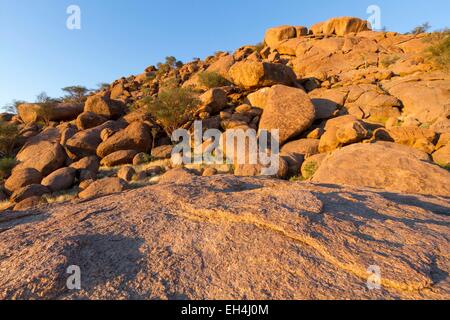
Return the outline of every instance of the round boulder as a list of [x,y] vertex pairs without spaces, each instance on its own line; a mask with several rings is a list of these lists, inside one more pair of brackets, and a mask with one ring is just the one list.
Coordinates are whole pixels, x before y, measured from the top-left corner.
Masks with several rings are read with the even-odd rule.
[[62,168],[57,170],[42,180],[42,185],[48,188],[53,192],[61,191],[68,189],[73,185],[76,175],[76,169],[70,167]]
[[28,185],[35,184],[39,184],[43,178],[41,173],[37,170],[33,168],[26,168],[22,169],[13,170],[12,175],[6,180],[5,185],[5,189],[9,192],[13,193],[15,191]]
[[132,163],[134,158],[137,154],[138,153],[134,150],[121,150],[110,154],[101,160],[100,164],[103,166],[112,167],[120,165],[130,164]]

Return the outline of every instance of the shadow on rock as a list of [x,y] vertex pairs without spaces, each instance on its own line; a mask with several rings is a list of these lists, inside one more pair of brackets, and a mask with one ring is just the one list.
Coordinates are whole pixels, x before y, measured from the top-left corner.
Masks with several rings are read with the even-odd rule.
[[[68,238],[63,254],[66,256],[67,265],[61,266],[64,281],[63,285],[65,286],[65,279],[71,275],[65,273],[68,267],[72,265],[80,267],[81,275],[81,290],[88,293],[93,291],[96,287],[108,284],[113,290],[128,291],[131,295],[134,288],[128,288],[128,283],[132,283],[141,269],[141,264],[143,256],[139,249],[145,241],[140,238],[133,238],[120,235],[108,234],[96,234],[92,235],[85,235]],[[129,298],[136,298],[134,295]]]
[[49,213],[39,210],[28,210],[26,211],[7,211],[0,214],[0,233],[24,224],[32,223],[36,223],[44,221],[49,217]]

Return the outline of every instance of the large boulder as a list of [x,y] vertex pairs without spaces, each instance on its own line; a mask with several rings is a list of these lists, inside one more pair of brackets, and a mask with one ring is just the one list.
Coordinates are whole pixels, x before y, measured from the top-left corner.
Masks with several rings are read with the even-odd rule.
[[268,89],[263,89],[267,98],[259,102],[265,105],[253,105],[263,109],[263,113],[260,120],[259,130],[269,130],[276,129],[280,130],[279,135],[279,142],[282,146],[287,140],[300,134],[311,126],[315,118],[315,108],[307,94],[303,90],[281,85],[276,85]]
[[65,122],[61,124],[56,128],[60,131],[61,140],[59,141],[62,146],[65,146],[68,140],[74,136],[78,131],[77,127],[69,122]]
[[433,153],[432,158],[433,156],[433,161],[439,165],[447,168],[450,169],[450,144],[449,144],[445,146]]
[[62,146],[57,142],[49,141],[42,138],[32,141],[34,142],[29,143],[17,154],[16,159],[20,162],[16,169],[33,168],[40,172],[43,176],[47,175],[63,166],[67,158],[67,156]]
[[48,188],[40,184],[32,184],[27,186],[26,186],[15,191],[11,197],[10,201],[14,203],[19,203],[28,198],[36,197],[40,197],[51,192]]
[[65,167],[67,168],[62,168],[55,171],[43,179],[41,183],[44,186],[48,188],[53,192],[61,191],[68,189],[73,185],[76,175],[76,169],[69,167]]
[[244,177],[265,176],[269,176],[278,178],[282,179],[286,178],[289,172],[289,163],[282,157],[278,157],[278,170],[273,173],[268,172],[269,166],[263,165],[259,163],[255,164],[249,163],[240,164],[238,163],[234,164],[234,175],[237,176]]
[[294,141],[293,141],[286,144],[281,148],[281,153],[289,153],[300,156],[308,157],[316,154],[320,152],[318,150],[319,144],[319,140],[317,139],[302,139]]
[[336,149],[345,145],[362,141],[364,138],[368,137],[369,133],[361,121],[357,120],[356,116],[352,115],[347,115],[335,118],[334,118],[327,121],[325,125],[325,133],[321,136],[319,144],[319,152],[322,153],[330,152]]
[[319,89],[312,91],[309,95],[311,98],[316,110],[316,120],[331,118],[337,111],[339,109],[343,107],[349,91],[339,88],[337,89],[332,89],[328,90],[324,89]]
[[97,174],[99,170],[100,162],[97,156],[90,156],[82,158],[78,161],[71,164],[70,167],[75,169],[79,171],[84,170],[86,170],[92,172],[93,174]]
[[138,152],[134,150],[121,150],[112,153],[103,158],[100,163],[103,166],[112,167],[120,165],[130,164],[134,162],[133,161],[134,157],[138,154]]
[[232,66],[235,62],[233,55],[227,55],[220,58],[209,66],[206,71],[216,73],[220,75],[225,78],[228,78],[229,71]]
[[340,144],[345,145],[359,142],[368,137],[369,133],[367,129],[364,127],[363,123],[359,121],[354,122],[345,124],[337,129],[336,133],[336,137]]
[[152,149],[151,154],[152,157],[156,159],[167,159],[171,158],[173,149],[174,147],[171,145],[164,145],[162,146],[156,147]]
[[70,157],[74,159],[80,159],[89,156],[95,155],[97,148],[102,141],[101,136],[101,132],[106,129],[110,130],[113,132],[123,129],[126,125],[126,123],[117,121],[108,121],[101,125],[87,130],[80,131],[67,141],[65,147],[68,152]]
[[101,159],[112,153],[117,151],[124,150],[134,150],[138,152],[144,152],[149,153],[152,147],[153,139],[150,128],[147,124],[140,122],[134,122],[126,128],[116,133],[100,144],[97,149],[97,154]]
[[349,113],[354,115],[361,119],[368,119],[373,122],[385,123],[388,118],[398,118],[401,114],[399,109],[402,107],[401,101],[395,97],[388,94],[377,86],[369,84],[364,85],[355,85],[348,87],[349,91],[346,98],[345,107]]
[[252,89],[275,85],[278,84],[290,85],[294,84],[296,77],[292,69],[286,65],[254,61],[247,60],[245,61],[237,62],[230,68],[229,73],[231,79],[234,84],[245,89]]
[[226,107],[228,100],[226,92],[220,88],[214,88],[209,90],[200,96],[201,106],[200,111],[209,112],[207,113],[211,114],[217,113]]
[[84,112],[78,116],[76,120],[76,124],[79,130],[85,130],[96,127],[108,121],[108,119],[107,118],[95,113],[91,112]]
[[437,140],[437,134],[433,130],[424,128],[414,127],[393,127],[388,129],[380,128],[375,133],[375,138],[381,140],[392,141],[401,144],[416,148],[430,154],[434,151]]
[[122,166],[117,173],[117,177],[127,182],[131,182],[136,174],[136,173],[135,169],[131,166]]
[[32,196],[34,197],[27,198],[14,205],[13,211],[23,211],[33,209],[35,209],[40,206],[46,203],[46,199],[41,196]]
[[436,80],[418,81],[421,79],[411,78],[413,79],[406,78],[408,79],[389,82],[384,84],[384,88],[392,95],[400,99],[404,105],[403,113],[409,116],[417,119],[422,123],[431,124],[443,117],[444,118],[450,116],[450,92],[448,88],[450,87],[450,80]]
[[[46,117],[51,121],[70,121],[76,119],[79,114],[83,112],[83,105],[77,104],[59,103],[61,104],[50,105],[45,112]],[[37,104],[22,104],[18,106],[18,113],[20,117],[24,123],[32,123],[37,121],[42,120],[43,110],[44,106]]]
[[313,182],[348,185],[358,187],[370,187],[406,193],[427,194],[450,196],[450,172],[430,163],[428,155],[420,151],[405,146],[387,142],[379,142],[372,144],[356,144],[340,149],[325,159],[312,179]]
[[116,119],[125,113],[125,109],[124,104],[117,100],[113,100],[108,97],[108,94],[97,94],[89,97],[85,103],[84,112],[91,112],[109,119]]
[[119,178],[113,178],[107,178],[99,180],[93,182],[84,190],[78,194],[80,199],[88,199],[101,197],[107,195],[121,192],[127,188],[127,183],[123,180]]
[[39,184],[43,177],[41,173],[37,170],[33,168],[25,168],[21,169],[17,169],[13,170],[12,175],[6,180],[5,184],[5,188],[8,192],[12,193],[17,190],[32,184]]
[[356,33],[370,30],[370,24],[366,21],[358,18],[352,17],[340,17],[336,18],[333,18],[315,25],[310,28],[314,35],[322,34],[331,35],[333,34],[338,36],[342,36],[346,35],[350,33]]
[[271,28],[266,31],[265,38],[264,40],[267,45],[272,48],[276,48],[280,42],[284,41],[289,39],[296,38],[297,34],[295,27],[291,26],[278,26],[280,27]]

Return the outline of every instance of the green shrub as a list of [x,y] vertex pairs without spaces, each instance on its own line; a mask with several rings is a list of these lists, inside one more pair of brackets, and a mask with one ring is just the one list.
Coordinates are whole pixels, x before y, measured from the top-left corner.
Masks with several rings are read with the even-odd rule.
[[303,169],[303,174],[305,179],[309,179],[314,175],[318,168],[318,166],[317,162],[311,161],[306,164]]
[[0,159],[0,180],[3,180],[10,176],[12,170],[17,163],[15,159],[16,158],[6,157]]
[[291,182],[301,182],[305,180],[304,177],[300,176],[296,176],[292,177],[288,180]]
[[396,63],[400,58],[400,57],[395,55],[393,56],[388,56],[384,57],[381,61],[381,63],[383,67],[387,68],[392,65]]
[[213,88],[227,86],[231,83],[219,74],[215,72],[208,72],[204,71],[206,72],[201,72],[199,75],[199,80],[200,84],[208,88]]
[[414,28],[411,32],[413,34],[418,35],[416,34],[426,33],[431,27],[429,23],[427,22],[426,22],[421,25]]
[[37,96],[36,103],[40,106],[39,110],[37,110],[38,117],[44,122],[44,125],[48,126],[54,114],[54,108],[57,104],[61,102],[61,100],[53,98],[48,97],[46,93],[42,92]]
[[169,136],[171,136],[172,132],[179,128],[188,121],[193,120],[193,114],[200,102],[195,93],[195,92],[190,89],[176,87],[174,88],[168,88],[161,91],[157,97],[150,97],[144,98],[144,103],[149,114],[155,118],[160,124]]
[[264,50],[265,44],[262,42],[261,42],[255,45],[255,51],[259,53],[263,48]]
[[434,44],[427,49],[427,52],[431,61],[439,68],[445,70],[450,70],[450,31],[446,30],[445,31],[433,34],[432,36]]
[[18,106],[26,103],[25,101],[17,100],[13,100],[12,102],[4,106],[3,107],[3,108],[6,112],[14,114],[18,114]]
[[48,126],[49,125],[51,120],[53,117],[55,112],[54,111],[55,103],[47,102],[49,103],[39,103],[40,107],[37,112],[37,113],[39,117],[44,123],[44,125]]
[[0,122],[0,153],[4,156],[12,156],[13,152],[17,145],[18,141],[19,134],[19,130],[17,126],[16,125],[4,122]]
[[100,83],[97,84],[98,90],[106,90],[110,88],[110,84],[106,83],[102,83],[104,82]]
[[183,63],[172,56],[167,56],[166,59],[165,63],[158,63],[157,66],[158,70],[156,73],[157,76],[161,77],[173,70],[183,67]]

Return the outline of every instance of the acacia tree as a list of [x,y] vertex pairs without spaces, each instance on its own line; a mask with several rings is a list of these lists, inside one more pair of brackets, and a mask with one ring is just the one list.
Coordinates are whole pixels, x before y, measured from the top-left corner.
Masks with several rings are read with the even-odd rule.
[[200,102],[195,93],[189,89],[176,87],[174,88],[168,88],[161,91],[157,97],[148,97],[144,99],[144,103],[147,107],[147,111],[163,128],[166,133],[170,137],[174,131],[189,121],[193,119],[193,114]]
[[37,96],[36,102],[40,107],[38,111],[38,116],[44,121],[45,125],[49,125],[53,115],[54,115],[54,108],[56,104],[60,102],[60,100],[54,98],[50,98],[44,91]]
[[424,33],[430,30],[431,29],[431,25],[427,22],[426,22],[421,25],[414,28],[411,32],[411,33],[416,35],[419,34]]
[[62,91],[66,92],[66,96],[64,98],[65,101],[70,101],[80,103],[84,103],[85,99],[86,101],[87,95],[92,91],[83,86],[67,86],[69,87],[62,88]]
[[27,102],[20,100],[13,100],[12,102],[4,106],[3,107],[4,111],[8,113],[17,114],[18,112],[18,106],[22,104],[24,104]]

